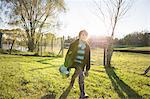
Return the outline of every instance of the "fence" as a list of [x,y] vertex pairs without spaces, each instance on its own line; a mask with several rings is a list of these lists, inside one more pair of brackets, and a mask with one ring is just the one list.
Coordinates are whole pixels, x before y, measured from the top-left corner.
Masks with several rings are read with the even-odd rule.
[[[60,38],[53,36],[55,37],[53,37],[49,39],[44,39],[40,40],[39,44],[38,45],[37,50],[36,50],[39,54],[40,55],[47,53],[48,54],[59,55],[63,55],[63,41],[64,43],[63,37],[58,37]],[[24,42],[23,38],[20,37],[15,39],[15,42],[14,39],[10,37],[12,36],[11,35],[7,36],[7,34],[4,34],[1,40],[1,44],[3,49],[8,50],[10,50],[12,45],[13,43],[13,46],[12,49],[15,50],[21,51],[23,52],[27,52],[28,50],[28,48],[25,41]],[[14,41],[14,45],[13,42],[13,41]]]
[[63,37],[58,37],[60,38],[52,38],[51,40],[47,41],[42,41],[42,44],[40,41],[41,44],[39,46],[39,51],[42,55],[42,53],[47,53],[55,55],[63,55],[64,53],[63,54],[64,41]]
[[[45,53],[49,54],[58,55],[65,55],[64,52],[64,38],[62,37],[53,37],[50,39],[44,39],[39,42],[38,49],[39,55],[44,55]],[[103,65],[104,50],[102,44],[104,44],[104,42],[100,41],[96,40],[98,41],[94,41],[93,39],[93,42],[90,42],[91,52],[91,64],[98,65]],[[27,46],[26,46],[24,42],[24,44],[20,43],[18,41],[14,43],[13,48],[13,49],[25,52],[29,51],[28,50]],[[5,39],[5,40],[4,42],[4,38],[2,42],[3,49],[10,49],[12,44],[12,40]],[[65,52],[67,51],[66,49]]]
[[91,64],[99,66],[97,65],[103,65],[103,62],[104,52],[103,48],[97,47],[93,48],[91,48]]

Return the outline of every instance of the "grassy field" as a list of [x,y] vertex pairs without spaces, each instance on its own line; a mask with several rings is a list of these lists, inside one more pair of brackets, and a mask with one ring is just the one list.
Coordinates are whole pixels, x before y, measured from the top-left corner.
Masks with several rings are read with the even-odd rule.
[[[63,64],[64,60],[63,58],[44,57],[22,56],[0,54],[0,99],[2,98],[7,99],[13,98],[17,99],[21,98],[28,99],[43,99],[47,98],[52,99],[58,99],[59,97],[62,93],[67,87],[71,78],[71,76],[67,79],[63,79],[58,70],[60,65]],[[135,99],[143,97],[146,99],[150,99],[150,72],[146,75],[141,75],[144,71],[150,64],[150,55],[144,54],[128,53],[124,53],[116,52],[113,54],[112,67],[113,68],[105,68],[101,65],[97,66],[98,65],[92,65],[91,68],[90,73],[88,78],[85,78],[85,84],[86,92],[90,97],[90,99],[99,99],[101,98],[110,99],[128,98]],[[77,79],[74,87],[71,91],[68,97],[68,99],[78,99],[79,95],[79,91]],[[96,55],[92,55],[94,56],[92,57],[96,59]],[[74,69],[70,72],[73,73]]]

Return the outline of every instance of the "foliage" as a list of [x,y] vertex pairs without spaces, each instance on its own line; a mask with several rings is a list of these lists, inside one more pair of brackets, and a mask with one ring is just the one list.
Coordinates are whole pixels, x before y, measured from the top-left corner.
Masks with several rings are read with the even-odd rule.
[[146,32],[142,33],[144,32],[134,32],[136,33],[129,34],[124,37],[125,38],[119,39],[115,39],[115,44],[116,46],[119,45],[117,46],[121,45],[134,46],[150,46],[150,42],[149,44],[150,40],[150,33]]
[[150,49],[150,47],[134,47],[126,46],[128,47],[120,48],[113,48],[116,50],[134,50],[145,51],[149,51]]

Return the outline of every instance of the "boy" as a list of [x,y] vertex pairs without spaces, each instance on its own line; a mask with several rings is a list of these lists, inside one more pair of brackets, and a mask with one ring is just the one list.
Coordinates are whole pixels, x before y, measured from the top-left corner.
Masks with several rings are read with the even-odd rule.
[[[66,56],[64,65],[69,68],[67,69],[69,70],[71,68],[75,68],[75,71],[73,75],[72,76],[70,84],[63,94],[60,97],[60,99],[64,99],[67,98],[68,95],[74,84],[76,77],[79,76],[79,80],[78,83],[79,81],[80,93],[80,99],[88,98],[89,97],[85,94],[84,89],[84,75],[87,76],[88,76],[88,72],[90,69],[90,48],[87,42],[86,42],[88,35],[88,33],[84,30],[83,30],[79,32],[79,39],[76,40],[72,43],[71,44],[67,53]],[[83,70],[86,68],[86,71]]]

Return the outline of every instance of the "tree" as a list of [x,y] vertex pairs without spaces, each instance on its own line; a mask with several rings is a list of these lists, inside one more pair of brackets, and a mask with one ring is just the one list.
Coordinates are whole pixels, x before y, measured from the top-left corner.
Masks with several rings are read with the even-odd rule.
[[129,46],[138,46],[136,47],[141,46],[149,46],[150,38],[150,33],[142,31],[140,32],[134,32],[125,36],[124,38],[117,40],[116,41],[115,45],[118,46],[122,45]]
[[113,39],[117,25],[121,18],[123,18],[124,15],[125,17],[125,15],[131,7],[133,3],[133,1],[129,0],[99,0],[98,2],[95,0],[93,0],[100,13],[99,19],[100,18],[101,18],[105,26],[110,30],[107,31],[111,33],[108,40],[107,50],[106,55],[107,53],[106,57],[107,55],[106,59],[107,58],[106,66],[110,66],[111,60],[113,53]]
[[124,43],[127,45],[136,46],[144,46],[143,42],[144,44],[144,34],[142,33],[134,32],[136,33],[126,35],[124,38],[124,42],[125,41]]
[[144,35],[144,46],[150,46],[150,33],[146,32]]
[[10,18],[9,24],[14,25],[18,25],[18,24],[22,26],[26,33],[27,40],[27,44],[29,51],[35,51],[35,49],[36,49],[40,39],[42,35],[37,34],[40,33],[41,33],[43,28],[46,27],[54,26],[58,25],[58,23],[55,18],[61,11],[65,11],[64,2],[64,0],[2,0],[4,1],[3,3],[7,4],[11,7],[12,11]]

